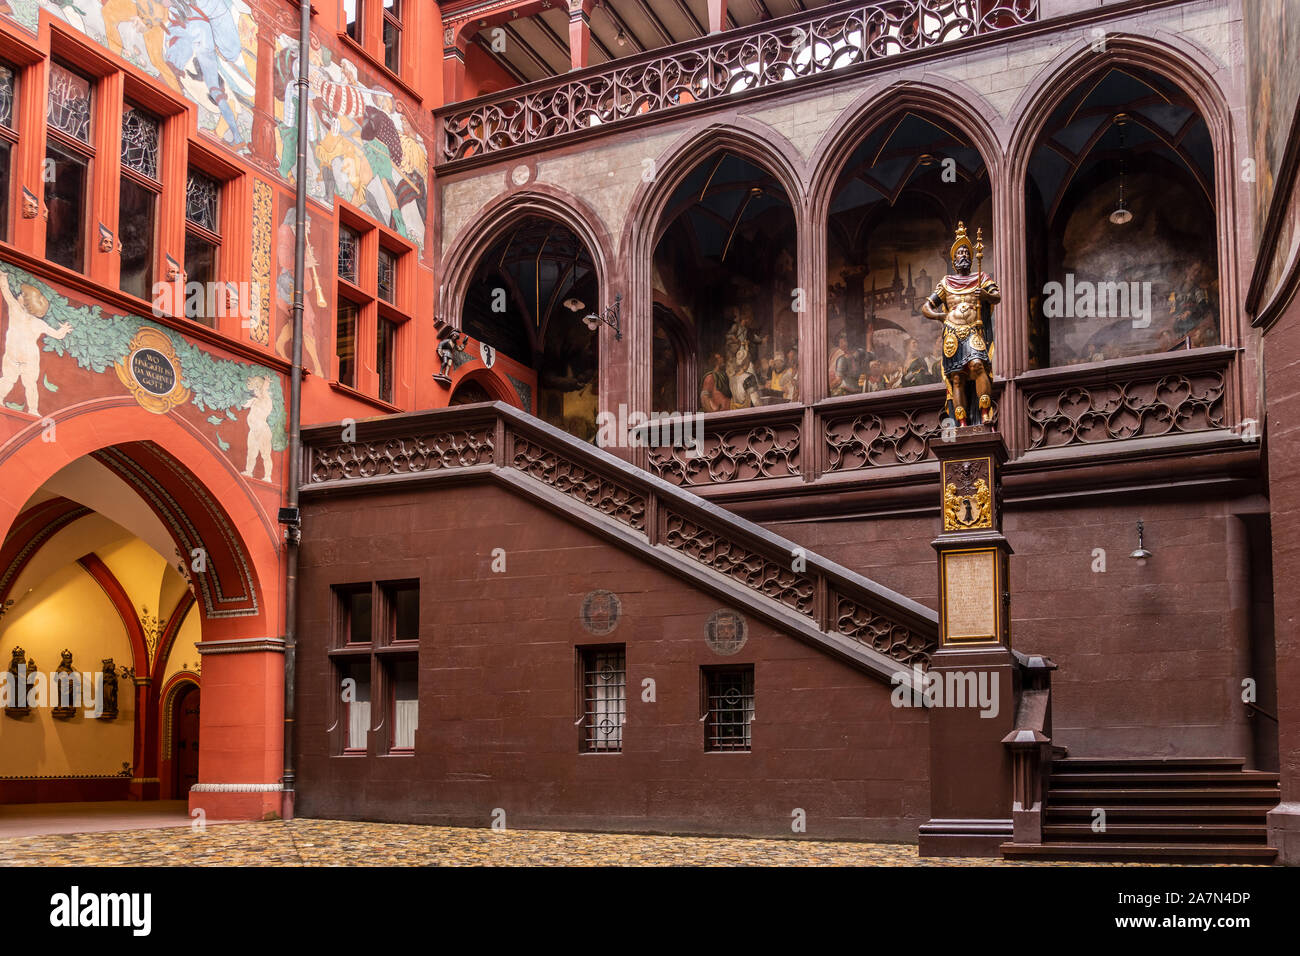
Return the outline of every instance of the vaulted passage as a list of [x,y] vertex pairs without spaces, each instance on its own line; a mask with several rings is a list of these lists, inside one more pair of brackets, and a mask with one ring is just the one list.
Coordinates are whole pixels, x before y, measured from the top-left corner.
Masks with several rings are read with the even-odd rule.
[[599,287],[590,251],[573,231],[559,222],[536,215],[523,217],[501,236],[480,259],[465,297],[462,326],[470,335],[497,350],[497,359],[518,393],[523,407],[548,422],[584,440],[595,439],[599,365],[596,335],[582,317],[598,310]]

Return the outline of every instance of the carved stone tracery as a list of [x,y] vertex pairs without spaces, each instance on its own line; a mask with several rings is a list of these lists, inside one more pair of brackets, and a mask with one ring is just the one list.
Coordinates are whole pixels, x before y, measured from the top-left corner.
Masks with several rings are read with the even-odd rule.
[[662,446],[649,448],[647,458],[648,467],[654,474],[673,484],[685,487],[766,478],[780,478],[800,475],[800,429],[798,423],[783,424],[736,427],[705,435],[700,442],[698,453],[691,449]]
[[680,514],[668,512],[665,523],[665,542],[668,546],[805,615],[812,616],[815,585],[812,577],[791,570],[788,566],[769,559],[743,545],[736,543]]
[[776,27],[676,49],[623,66],[616,61],[598,73],[571,80],[561,78],[539,90],[503,94],[489,102],[442,114],[441,161],[449,162],[598,127],[688,104],[760,89],[878,59],[1034,22],[1038,15],[1038,0],[990,0],[977,4],[964,0],[882,0],[825,16],[814,13]]
[[515,437],[512,459],[516,469],[601,512],[636,530],[645,531],[646,501],[644,497],[610,478],[588,469],[556,452],[522,437]]
[[1224,373],[1218,369],[1156,376],[1137,377],[1126,382],[1091,385],[1070,385],[1028,393],[1027,402],[1031,449],[1209,430],[1224,427]]
[[929,438],[939,433],[941,410],[936,401],[916,408],[901,408],[879,411],[865,410],[856,414],[828,419],[823,426],[828,454],[826,468],[827,472],[846,471],[880,466],[905,465],[935,457],[928,449]]
[[837,633],[850,637],[907,666],[928,667],[932,653],[937,649],[937,637],[927,637],[866,608],[849,598],[841,596],[836,601],[835,628]]
[[312,450],[310,481],[314,483],[492,464],[494,448],[494,435],[491,426],[473,429],[458,429],[407,438],[393,438],[368,442],[343,443],[317,447]]

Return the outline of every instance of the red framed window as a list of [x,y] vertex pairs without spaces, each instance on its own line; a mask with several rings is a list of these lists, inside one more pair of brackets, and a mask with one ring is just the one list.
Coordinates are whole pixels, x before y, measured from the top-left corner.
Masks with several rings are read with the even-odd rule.
[[409,271],[413,250],[387,231],[346,215],[338,228],[337,255],[337,300],[335,320],[335,350],[338,383],[372,396],[390,405],[398,404],[404,329],[410,317]]
[[45,258],[79,272],[86,272],[86,253],[89,212],[88,207],[92,165],[96,156],[92,133],[95,82],[52,59],[49,65],[47,105],[47,137],[44,169],[45,201],[48,212],[46,232]]
[[15,204],[13,200],[14,180],[11,171],[18,150],[18,95],[19,71],[8,63],[0,61],[0,240],[8,240],[10,236],[10,216]]
[[363,0],[343,0],[345,34],[360,44],[364,42],[363,20],[364,14]]
[[204,325],[214,326],[217,313],[224,308],[209,291],[215,289],[220,276],[221,232],[221,185],[220,181],[192,167],[188,170],[186,184],[184,269],[189,289],[194,282],[205,292],[201,295],[187,295],[185,303],[185,316]]
[[404,72],[403,59],[408,53],[403,47],[403,37],[414,9],[404,0],[340,0],[339,36],[349,41],[376,67],[398,77]]
[[162,189],[160,169],[161,123],[155,116],[132,104],[126,103],[122,112],[119,211],[120,270],[119,287],[123,291],[141,298],[152,299],[158,223],[158,211]]
[[402,30],[402,0],[383,0],[383,13],[382,40],[384,51],[384,63],[387,68],[394,73],[400,73],[400,54]]

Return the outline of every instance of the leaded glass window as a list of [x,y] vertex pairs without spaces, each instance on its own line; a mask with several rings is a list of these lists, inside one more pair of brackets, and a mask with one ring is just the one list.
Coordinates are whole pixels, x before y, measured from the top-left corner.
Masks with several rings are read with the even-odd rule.
[[194,170],[190,170],[187,179],[186,204],[186,220],[214,233],[218,232],[218,199],[220,188],[216,181]]
[[337,269],[338,277],[356,284],[358,277],[357,265],[358,245],[358,236],[355,231],[340,225],[338,243],[338,265]]
[[92,93],[91,82],[56,63],[50,63],[49,88],[47,102],[47,118],[51,127],[86,143],[90,143],[91,103]]
[[377,285],[379,298],[389,303],[394,303],[396,279],[396,257],[390,252],[381,248],[378,255]]
[[0,62],[0,125],[10,128],[14,128],[14,116],[15,78],[13,70]]
[[124,165],[156,182],[158,178],[159,124],[155,118],[133,106],[127,105],[124,110],[122,120],[122,160]]
[[379,398],[392,404],[394,397],[394,386],[395,370],[394,366],[396,331],[396,324],[388,319],[380,318],[378,322],[376,344],[376,367],[379,378]]
[[15,75],[13,69],[4,63],[0,63],[0,239],[9,240],[10,203],[12,188],[11,166],[17,139],[14,116],[15,96]]
[[391,71],[395,73],[400,71],[400,44],[402,28],[402,19],[401,0],[384,0],[384,13],[383,34],[384,56],[385,66]]

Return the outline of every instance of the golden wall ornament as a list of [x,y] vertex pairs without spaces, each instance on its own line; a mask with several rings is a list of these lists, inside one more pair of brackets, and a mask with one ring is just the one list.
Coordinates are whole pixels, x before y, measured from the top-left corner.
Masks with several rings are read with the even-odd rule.
[[190,389],[182,385],[182,370],[172,340],[160,330],[149,327],[141,327],[129,344],[127,355],[115,363],[115,369],[119,378],[143,408],[157,414],[163,414],[188,401],[191,395]]
[[983,478],[976,480],[969,494],[960,493],[956,484],[948,482],[944,491],[944,531],[966,530],[992,527],[991,500],[991,490]]

